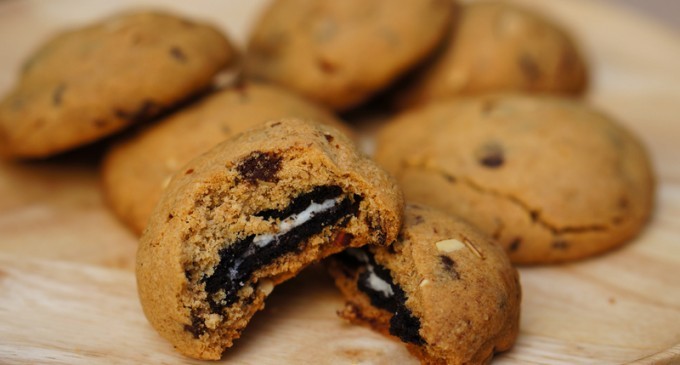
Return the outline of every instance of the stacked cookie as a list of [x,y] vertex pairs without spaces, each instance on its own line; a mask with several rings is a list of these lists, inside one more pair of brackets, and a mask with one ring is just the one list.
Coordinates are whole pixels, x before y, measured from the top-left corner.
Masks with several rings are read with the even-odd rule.
[[[138,124],[140,128],[117,137],[103,159],[102,188],[112,211],[141,238],[137,258],[137,283],[144,312],[155,329],[183,354],[200,359],[219,359],[240,335],[276,285],[292,277],[312,263],[325,259],[330,273],[347,302],[339,314],[348,321],[367,326],[405,344],[424,364],[486,363],[497,352],[511,348],[518,334],[521,291],[515,264],[549,264],[585,258],[610,250],[632,239],[645,225],[653,206],[654,179],[645,149],[632,133],[576,98],[586,90],[589,75],[579,48],[563,29],[532,11],[504,3],[484,2],[459,5],[449,0],[275,0],[254,27],[236,82],[216,87],[218,74],[235,64],[237,51],[216,28],[164,12],[126,13],[52,39],[26,63],[17,86],[0,104],[0,152],[14,158],[45,158],[98,140]],[[401,113],[389,116],[377,136],[375,161],[361,153],[353,142],[359,133],[332,113],[364,107],[370,110],[376,97],[385,99]]]

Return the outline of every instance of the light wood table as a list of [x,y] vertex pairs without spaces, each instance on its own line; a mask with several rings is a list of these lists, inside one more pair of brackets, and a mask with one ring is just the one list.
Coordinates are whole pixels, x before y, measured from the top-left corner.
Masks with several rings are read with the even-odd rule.
[[[680,36],[634,14],[587,0],[523,0],[557,19],[572,30],[584,46],[593,67],[594,81],[587,99],[638,133],[649,148],[658,174],[658,203],[652,222],[638,238],[621,249],[598,258],[561,266],[520,269],[524,294],[520,337],[513,350],[496,358],[496,364],[601,364],[630,362],[667,364],[680,362],[680,134]],[[146,322],[137,299],[133,270],[136,238],[121,225],[105,207],[99,188],[97,163],[101,148],[95,147],[49,161],[24,163],[0,162],[0,363],[43,364],[76,364],[115,363],[179,364],[202,363],[179,356]],[[334,315],[343,302],[321,269],[314,266],[278,288],[223,361],[238,364],[347,364],[351,363],[410,364],[417,363],[402,346],[362,328],[344,324]],[[140,2],[130,1],[27,1],[6,0],[0,2],[0,93],[6,91],[15,79],[18,65],[35,46],[57,29],[99,17]],[[158,1],[143,2],[214,21],[242,45],[254,17],[265,1]]]

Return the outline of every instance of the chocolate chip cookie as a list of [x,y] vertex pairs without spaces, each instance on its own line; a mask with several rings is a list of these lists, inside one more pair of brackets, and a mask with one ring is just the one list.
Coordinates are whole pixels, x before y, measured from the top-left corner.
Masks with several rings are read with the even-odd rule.
[[265,298],[275,285],[293,276],[308,264],[347,248],[368,244],[385,245],[395,241],[401,223],[402,199],[396,184],[388,174],[358,152],[350,140],[335,128],[295,119],[282,119],[267,123],[224,142],[189,163],[173,178],[152,215],[139,246],[136,271],[139,294],[144,311],[151,324],[183,354],[199,359],[219,359],[224,349],[230,347],[256,311],[263,308]]
[[505,351],[513,345],[518,333],[521,293],[518,275],[500,246],[468,224],[443,212],[417,205],[407,205],[402,229],[395,244],[386,247],[370,246],[349,249],[329,259],[329,269],[337,285],[347,300],[346,307],[338,313],[351,322],[366,325],[381,333],[400,339],[424,364],[486,364],[496,352]]
[[254,28],[249,43],[245,68],[250,76],[279,83],[335,110],[346,110],[363,102],[427,56],[445,36],[452,21],[455,7],[451,0],[342,0],[277,0],[270,5]]
[[518,91],[536,93],[555,93],[571,95],[582,93],[587,88],[588,78],[586,63],[577,45],[567,32],[557,24],[541,15],[517,5],[505,2],[475,2],[463,6],[459,20],[436,55],[415,74],[399,95],[397,103],[404,107],[457,95],[465,95],[504,91]]
[[351,136],[351,130],[326,110],[277,87],[258,84],[239,84],[206,97],[198,103],[176,113],[121,141],[112,147],[105,157],[102,170],[104,191],[110,207],[136,233],[141,234],[153,209],[170,178],[190,160],[228,138],[269,120],[284,117],[298,117],[332,125]]
[[397,177],[407,199],[432,205],[469,220],[501,243],[514,263],[523,264],[553,263],[578,259],[605,252],[633,238],[643,227],[651,213],[654,199],[654,177],[650,161],[643,146],[636,136],[606,116],[579,101],[551,97],[509,96],[487,96],[437,103],[402,115],[387,126],[378,136],[376,160]]
[[234,59],[235,52],[227,39],[213,27],[166,13],[152,12],[136,12],[117,15],[91,25],[59,34],[36,51],[24,65],[17,84],[0,103],[0,148],[5,155],[26,158],[45,157],[89,143],[120,130],[134,123],[147,120],[165,109],[210,86],[214,76]]

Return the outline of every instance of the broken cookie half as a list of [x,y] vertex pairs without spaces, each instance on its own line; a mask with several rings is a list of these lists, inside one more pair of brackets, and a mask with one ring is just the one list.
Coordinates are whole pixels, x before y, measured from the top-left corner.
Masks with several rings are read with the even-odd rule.
[[328,260],[329,269],[337,285],[347,300],[346,306],[339,314],[351,322],[364,325],[401,341],[425,364],[479,364],[488,362],[495,353],[509,349],[514,343],[518,333],[521,293],[518,274],[501,248],[466,223],[441,212],[421,206],[407,205],[402,229],[396,242],[390,246],[365,246],[361,248],[350,248]]
[[264,308],[264,301],[275,285],[293,276],[309,264],[349,247],[358,247],[367,244],[382,246],[395,241],[401,222],[402,196],[394,181],[371,161],[359,153],[349,139],[334,128],[296,119],[285,119],[270,122],[226,141],[191,162],[174,177],[157,206],[141,239],[137,257],[137,283],[143,309],[151,324],[183,354],[200,359],[219,359],[225,349],[231,346],[256,311]]

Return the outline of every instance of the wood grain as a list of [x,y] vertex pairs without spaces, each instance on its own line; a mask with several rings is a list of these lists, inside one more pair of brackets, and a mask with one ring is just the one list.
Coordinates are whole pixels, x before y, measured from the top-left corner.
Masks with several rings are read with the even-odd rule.
[[[552,267],[521,268],[523,299],[521,334],[514,349],[496,358],[494,364],[680,364],[680,164],[677,160],[680,155],[680,35],[629,12],[585,0],[520,0],[552,16],[572,30],[583,44],[594,69],[594,83],[588,99],[640,135],[649,148],[657,170],[659,187],[656,212],[648,228],[630,244],[610,254],[577,263]],[[98,163],[101,145],[47,161],[26,163],[0,161],[0,364],[75,364],[116,363],[191,364],[200,362],[180,357],[145,321],[136,294],[133,269],[136,240],[107,210],[99,190]],[[417,364],[402,346],[362,328],[345,324],[334,315],[343,302],[322,270],[314,266],[274,291],[266,310],[258,315],[223,361],[238,364],[337,364],[360,363],[383,364]],[[58,2],[4,0],[0,5],[0,94],[14,82],[21,59],[57,29],[93,19],[141,2],[62,0]],[[229,1],[205,0],[198,2],[155,0],[142,2],[153,7],[167,7],[214,21],[242,44],[257,13],[265,1]]]

